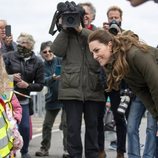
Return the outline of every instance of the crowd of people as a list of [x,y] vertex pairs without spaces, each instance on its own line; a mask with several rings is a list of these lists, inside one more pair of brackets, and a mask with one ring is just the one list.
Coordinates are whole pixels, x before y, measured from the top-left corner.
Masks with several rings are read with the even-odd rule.
[[[35,152],[35,156],[41,157],[48,156],[51,145],[51,133],[56,117],[61,109],[62,113],[60,128],[63,133],[63,158],[82,158],[84,150],[85,158],[106,158],[108,156],[105,150],[104,119],[107,98],[110,98],[110,108],[113,114],[116,127],[116,158],[124,158],[127,151],[128,158],[158,158],[158,134],[157,136],[158,126],[157,122],[158,118],[158,86],[157,82],[158,78],[157,72],[158,50],[140,41],[139,36],[130,30],[125,30],[121,27],[123,12],[121,8],[117,6],[111,6],[107,11],[107,21],[103,22],[103,26],[96,26],[92,24],[96,14],[96,10],[92,3],[86,2],[84,3],[79,3],[81,13],[80,16],[81,24],[74,28],[62,27],[62,15],[58,16],[58,25],[60,28],[59,32],[54,41],[47,41],[41,42],[40,51],[38,55],[34,52],[34,47],[35,41],[32,35],[28,33],[20,33],[16,41],[13,41],[12,35],[7,36],[5,30],[7,24],[7,20],[0,20],[0,112],[0,130],[3,134],[0,138],[0,157],[12,158],[16,156],[16,151],[20,149],[21,158],[31,158],[29,151],[31,120],[32,111],[31,110],[31,99],[30,92],[34,91],[39,92],[46,86],[48,91],[45,97],[45,116],[42,128],[42,137],[40,149]],[[147,110],[147,121],[145,145],[143,154],[141,157],[139,130],[142,118]],[[127,89],[131,92],[127,108],[124,114],[118,112],[122,95]],[[84,145],[81,136],[81,127],[83,119],[85,124]],[[142,1],[131,0],[131,5],[136,6],[144,2]],[[6,144],[1,143],[4,139]]]

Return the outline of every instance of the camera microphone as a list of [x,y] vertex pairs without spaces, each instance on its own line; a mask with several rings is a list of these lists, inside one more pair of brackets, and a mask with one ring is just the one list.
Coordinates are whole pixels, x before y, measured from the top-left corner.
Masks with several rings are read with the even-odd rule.
[[77,6],[75,2],[73,1],[71,1],[71,3],[75,8]]
[[65,3],[62,2],[58,3],[57,8],[57,9],[59,12],[63,12],[67,9],[67,5]]
[[73,2],[66,1],[65,4],[66,4],[68,9],[72,11],[75,11],[76,9],[76,3],[72,1]]

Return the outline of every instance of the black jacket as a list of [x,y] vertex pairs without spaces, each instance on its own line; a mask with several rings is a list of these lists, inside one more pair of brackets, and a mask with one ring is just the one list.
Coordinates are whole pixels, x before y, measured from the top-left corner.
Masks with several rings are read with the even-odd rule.
[[[29,87],[24,89],[25,88],[19,88],[16,86],[16,82],[14,82],[14,88],[15,90],[24,94],[29,95],[31,91],[41,91],[43,87],[44,83],[44,68],[43,61],[33,53],[30,59],[26,60],[26,61],[22,58],[19,56],[17,52],[12,51],[8,53],[6,53],[3,55],[5,64],[6,64],[6,69],[8,73],[8,74],[21,73],[22,79],[28,83],[29,83]],[[25,98],[18,95],[17,96],[19,100],[21,100],[25,99]]]

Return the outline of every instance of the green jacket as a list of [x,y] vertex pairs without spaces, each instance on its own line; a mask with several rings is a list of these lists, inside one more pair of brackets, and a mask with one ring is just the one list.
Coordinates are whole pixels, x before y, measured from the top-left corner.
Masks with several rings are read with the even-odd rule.
[[93,59],[92,53],[90,53],[87,41],[88,35],[89,35],[91,31],[86,29],[83,29],[81,33],[78,33],[74,31],[70,32],[66,31],[61,31],[55,39],[51,48],[53,52],[56,56],[62,57],[62,61],[61,80],[59,84],[59,99],[62,100],[69,100],[90,101],[105,101],[104,92],[104,90],[100,80],[100,66],[98,62]]
[[149,112],[157,119],[158,119],[158,49],[151,47],[149,47],[148,53],[144,53],[139,49],[133,46],[127,54],[127,59],[129,66],[130,70],[126,77],[125,78],[126,81],[132,90],[142,101]]

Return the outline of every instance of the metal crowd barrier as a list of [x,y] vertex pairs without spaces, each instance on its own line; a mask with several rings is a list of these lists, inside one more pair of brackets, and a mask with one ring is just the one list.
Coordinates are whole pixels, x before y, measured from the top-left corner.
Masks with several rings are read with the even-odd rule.
[[47,93],[47,89],[45,86],[41,92],[31,92],[31,96],[33,100],[34,110],[34,115],[37,116],[41,117],[44,116],[45,112],[45,94]]

